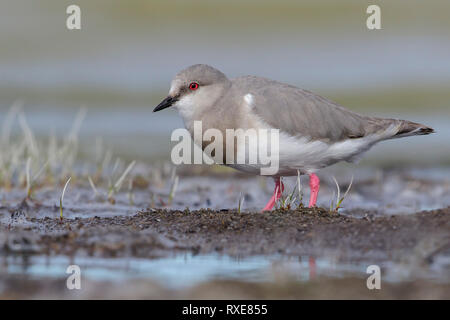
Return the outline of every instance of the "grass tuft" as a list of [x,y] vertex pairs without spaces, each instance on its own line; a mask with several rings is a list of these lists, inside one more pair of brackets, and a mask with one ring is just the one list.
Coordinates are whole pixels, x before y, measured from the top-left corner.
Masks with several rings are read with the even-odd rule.
[[301,175],[299,170],[297,170],[297,185],[299,197],[299,203],[298,208],[303,208],[303,191],[301,185]]
[[176,174],[176,169],[174,168],[172,172],[172,182],[170,191],[168,199],[168,206],[170,206],[171,205],[176,193],[178,185],[179,179],[179,178]]
[[[343,196],[341,198],[341,191],[338,183],[335,177],[334,176],[332,177],[336,185],[337,191],[336,203],[334,205],[333,199],[332,200],[331,202],[330,209],[331,212],[335,212],[337,213],[346,197],[351,189],[354,177],[352,176],[350,183]],[[333,198],[334,198],[335,193],[333,193]]]
[[238,201],[238,213],[241,213],[241,208],[242,208],[245,201],[245,196],[242,196],[242,193],[240,193]]
[[69,178],[65,184],[63,189],[62,192],[60,199],[60,220],[63,220],[63,202],[65,193],[69,183],[71,179],[71,177],[69,177]]
[[[110,184],[110,186],[107,198],[108,198],[108,200],[111,204],[115,204],[115,197],[114,199],[115,194],[119,192],[123,183],[123,182],[127,176],[131,171],[135,165],[137,161],[132,161],[117,180],[114,184]],[[113,169],[113,174],[115,173],[120,163],[118,158]]]

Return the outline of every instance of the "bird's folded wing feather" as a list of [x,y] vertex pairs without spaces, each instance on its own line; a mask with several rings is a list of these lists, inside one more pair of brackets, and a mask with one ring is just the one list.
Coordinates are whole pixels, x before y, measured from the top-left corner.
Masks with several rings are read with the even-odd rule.
[[252,103],[252,109],[262,120],[271,126],[294,136],[304,136],[316,140],[323,140],[329,142],[333,142],[363,137],[380,129],[384,126],[373,118],[363,116],[348,110],[327,99],[308,91],[292,86],[267,79],[258,77],[248,76],[234,79],[233,83],[239,88],[244,89],[253,96]]

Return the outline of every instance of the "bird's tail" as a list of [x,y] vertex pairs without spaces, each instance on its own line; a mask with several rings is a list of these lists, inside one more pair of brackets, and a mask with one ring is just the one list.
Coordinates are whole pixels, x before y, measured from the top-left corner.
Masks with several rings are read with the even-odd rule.
[[397,122],[398,122],[398,129],[397,133],[391,138],[398,138],[410,136],[421,135],[427,135],[435,132],[433,128],[426,126],[422,124],[409,121],[405,120],[393,120]]
[[371,118],[369,121],[369,128],[368,132],[377,140],[375,142],[386,140],[399,138],[418,135],[426,135],[436,132],[432,128],[419,123],[414,122],[406,120],[391,119],[381,118]]

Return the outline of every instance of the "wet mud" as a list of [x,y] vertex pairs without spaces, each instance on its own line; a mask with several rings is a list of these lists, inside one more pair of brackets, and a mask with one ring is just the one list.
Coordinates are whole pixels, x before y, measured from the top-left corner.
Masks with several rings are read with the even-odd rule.
[[[131,216],[100,217],[64,219],[46,217],[36,218],[13,216],[9,224],[1,224],[0,243],[2,257],[58,256],[121,259],[139,258],[154,259],[188,253],[194,256],[207,254],[228,255],[240,260],[253,256],[308,257],[310,270],[315,257],[332,256],[336,263],[349,262],[355,264],[363,262],[381,265],[394,262],[406,268],[411,275],[411,279],[389,281],[380,293],[374,294],[365,287],[365,278],[346,276],[341,272],[339,277],[316,277],[309,272],[309,281],[299,281],[282,272],[275,273],[271,281],[246,281],[245,276],[238,279],[213,279],[182,288],[169,288],[156,279],[126,280],[126,289],[120,289],[116,281],[103,281],[91,276],[86,282],[84,292],[70,293],[61,285],[64,281],[51,278],[1,274],[0,281],[4,288],[1,298],[47,296],[45,297],[89,298],[272,298],[450,298],[448,258],[450,254],[450,208],[404,215],[378,217],[368,212],[347,213],[346,215],[331,213],[323,209],[316,208],[287,211],[281,210],[270,212],[248,212],[204,210],[193,211],[185,210],[146,209]],[[427,279],[417,275],[417,270],[425,271],[439,269],[437,279]],[[23,219],[19,226],[18,219]]]
[[[294,206],[295,210],[280,209],[262,213],[259,208],[270,195],[272,185],[260,179],[237,176],[224,178],[224,173],[210,174],[181,175],[177,193],[170,202],[171,182],[160,183],[135,176],[133,189],[115,194],[113,203],[96,194],[80,180],[71,185],[64,200],[64,216],[60,218],[59,202],[60,186],[36,188],[31,199],[24,200],[24,191],[19,188],[3,193],[0,205],[0,298],[237,298],[312,298],[390,298],[450,299],[450,186],[447,171],[397,171],[378,172],[360,171],[352,189],[338,213],[324,208],[334,197],[335,185],[325,182],[321,190],[321,207],[312,209]],[[83,277],[83,290],[67,290],[66,285],[66,267],[73,264],[80,265]],[[366,284],[367,266],[379,265],[382,276],[382,290],[369,290]],[[337,176],[343,190],[349,185],[349,174],[345,173]],[[284,182],[290,193],[295,185],[295,178]],[[241,211],[237,209],[240,197],[244,203]]]
[[360,218],[354,218],[351,211],[345,215],[330,212],[321,208],[305,208],[291,211],[281,210],[270,212],[249,212],[202,210],[193,211],[183,210],[148,209],[131,216],[100,217],[68,219],[50,218],[23,218],[27,223],[26,227],[17,225],[17,219],[21,218],[13,215],[10,224],[2,224],[2,251],[11,253],[60,254],[72,255],[79,254],[107,257],[122,257],[126,256],[153,257],[177,250],[189,250],[195,253],[219,252],[231,255],[283,254],[296,255],[304,254],[321,255],[331,250],[338,252],[343,256],[350,259],[366,258],[387,259],[400,258],[411,255],[419,249],[424,261],[432,260],[434,254],[445,252],[450,253],[450,208],[405,215],[394,215],[386,217],[375,217],[369,211]]

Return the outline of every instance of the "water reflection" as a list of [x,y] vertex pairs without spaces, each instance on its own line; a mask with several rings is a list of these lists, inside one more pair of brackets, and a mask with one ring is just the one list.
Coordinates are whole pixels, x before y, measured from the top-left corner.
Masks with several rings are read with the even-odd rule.
[[[150,279],[174,289],[188,287],[204,282],[215,280],[235,280],[247,282],[268,282],[284,280],[305,281],[311,281],[321,276],[334,277],[367,277],[366,267],[377,262],[347,261],[341,261],[335,257],[293,256],[264,256],[236,257],[214,254],[198,255],[186,254],[157,259],[117,258],[109,259],[88,257],[44,256],[3,256],[1,274],[6,276],[16,274],[32,277],[36,279],[49,278],[67,278],[66,270],[69,265],[74,264],[81,266],[82,277],[97,281],[120,281],[134,279]],[[391,262],[378,262],[385,276],[383,280],[395,282],[405,280],[401,277],[397,277],[404,266]],[[448,280],[448,265],[444,266],[433,266],[420,274],[409,274],[413,277],[435,278],[444,281]]]

